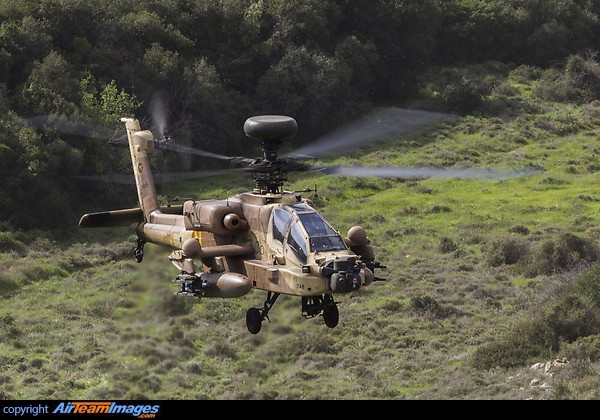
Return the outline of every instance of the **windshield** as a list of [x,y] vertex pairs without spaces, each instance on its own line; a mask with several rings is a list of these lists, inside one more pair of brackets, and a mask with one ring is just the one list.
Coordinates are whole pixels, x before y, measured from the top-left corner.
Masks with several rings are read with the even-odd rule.
[[316,252],[335,251],[347,249],[342,239],[336,231],[317,213],[305,213],[303,214],[298,214],[299,217],[308,234],[311,251]]
[[294,253],[302,263],[307,263],[307,248],[306,242],[300,227],[298,223],[294,222],[291,227],[290,232],[287,239],[287,243]]
[[273,224],[273,238],[283,244],[286,232],[291,220],[292,216],[291,214],[284,210],[279,208],[274,209]]

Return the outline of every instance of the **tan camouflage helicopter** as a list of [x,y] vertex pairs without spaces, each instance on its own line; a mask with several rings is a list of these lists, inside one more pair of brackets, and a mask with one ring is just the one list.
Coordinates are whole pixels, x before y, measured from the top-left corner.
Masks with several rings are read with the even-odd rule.
[[[243,127],[246,136],[261,143],[264,154],[261,158],[230,157],[202,151],[198,154],[229,161],[254,175],[256,186],[255,190],[224,199],[206,200],[188,200],[178,206],[161,206],[158,201],[154,178],[150,168],[149,156],[161,142],[148,130],[142,130],[138,120],[124,117],[140,208],[85,214],[78,223],[80,228],[91,228],[136,225],[137,243],[135,258],[140,263],[143,258],[144,244],[149,242],[172,249],[169,259],[180,273],[173,281],[180,285],[179,296],[231,298],[244,296],[254,288],[266,291],[267,296],[263,306],[249,308],[246,314],[246,325],[250,333],[257,334],[279,296],[283,294],[301,297],[303,317],[311,318],[321,315],[327,327],[332,328],[338,326],[339,316],[335,295],[354,292],[380,280],[374,273],[383,266],[377,261],[364,228],[354,225],[344,237],[322,217],[309,199],[303,198],[301,192],[285,191],[283,187],[288,171],[316,170],[324,173],[348,176],[375,176],[405,178],[444,177],[506,178],[524,175],[524,172],[504,172],[484,169],[372,168],[310,166],[299,161],[309,155],[306,148],[282,157],[278,153],[282,142],[292,139],[297,133],[297,120],[285,116],[267,115],[248,118]],[[326,139],[317,146],[323,149],[341,147],[332,139]],[[354,141],[345,139],[347,145]]]

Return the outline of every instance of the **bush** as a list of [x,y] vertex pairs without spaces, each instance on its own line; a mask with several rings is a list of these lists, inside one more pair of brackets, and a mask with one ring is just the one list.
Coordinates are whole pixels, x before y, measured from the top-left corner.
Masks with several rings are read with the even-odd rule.
[[435,299],[431,297],[426,295],[417,296],[410,299],[410,306],[413,311],[418,314],[422,316],[428,314],[436,318],[442,318],[446,316],[449,312],[448,310],[438,303]]
[[9,278],[0,275],[0,294],[4,293],[5,292],[16,290],[19,286],[15,281]]
[[520,65],[513,70],[509,73],[508,80],[514,83],[523,84],[528,84],[540,78],[542,70],[536,67],[529,66],[525,65]]
[[600,306],[600,264],[595,264],[587,271],[581,276],[576,285],[576,292],[590,299],[596,307]]
[[21,242],[13,237],[13,235],[9,232],[0,232],[0,253],[16,252],[18,254],[22,256],[27,255],[27,249],[25,245]]
[[456,251],[459,247],[459,245],[451,238],[447,237],[443,237],[442,239],[441,237],[438,247],[439,251],[443,253],[448,253]]
[[583,96],[582,99],[588,102],[596,99],[600,99],[600,64],[596,60],[596,56],[591,54],[586,56],[578,55],[574,55],[569,57],[566,63],[564,72],[567,79],[572,85],[579,89]]
[[588,360],[591,362],[595,362],[600,361],[600,334],[596,334],[580,338],[571,343],[566,345],[562,352],[568,360]]
[[588,103],[600,98],[600,64],[596,60],[596,56],[591,54],[586,56],[578,55],[573,55],[568,58],[562,71],[557,69],[550,69],[543,72],[541,79],[534,90],[534,94],[542,99],[561,102]]
[[477,109],[483,103],[483,96],[485,92],[483,88],[477,84],[475,80],[468,76],[462,75],[451,81],[445,86],[441,92],[440,96],[446,110],[452,112],[457,112],[463,114],[467,114]]
[[496,267],[505,264],[509,265],[518,263],[520,261],[530,253],[530,243],[526,239],[515,236],[501,236],[484,245],[484,251],[486,256],[486,260],[489,265]]
[[513,327],[513,329],[497,340],[491,343],[486,344],[478,348],[473,355],[471,361],[474,367],[481,369],[489,369],[500,366],[507,368],[519,366],[523,365],[528,360],[542,356],[550,358],[552,354],[550,342],[553,333],[542,323],[538,319],[533,321],[525,321],[520,324]]
[[[561,285],[567,289],[560,293],[549,310],[542,312],[533,319],[523,321],[512,327],[512,330],[497,340],[478,348],[473,355],[472,362],[476,368],[487,369],[498,366],[511,367],[522,365],[530,359],[543,357],[548,358],[560,350],[561,343],[579,343],[567,346],[565,351],[576,352],[580,354],[587,354],[590,359],[599,357],[598,346],[600,330],[600,314],[598,310],[600,303],[600,265],[597,264],[579,276],[571,284]],[[572,276],[560,278],[567,282]]]
[[546,317],[546,322],[548,326],[552,331],[555,338],[553,344],[553,349],[558,351],[558,339],[568,342],[572,342],[581,337],[592,335],[600,331],[600,313],[597,309],[596,305],[588,298],[575,294],[571,294],[566,296],[553,306],[550,312]]
[[580,263],[589,263],[598,261],[600,254],[597,243],[593,240],[586,238],[581,238],[571,233],[567,233],[555,239],[549,239],[541,243],[534,251],[526,270],[528,274],[533,276],[543,274],[550,274],[560,272],[571,268]]
[[509,232],[524,235],[529,235],[530,231],[526,226],[520,225],[516,225],[508,229]]
[[582,93],[575,87],[571,85],[560,70],[556,69],[549,69],[544,71],[538,83],[535,84],[533,91],[534,95],[544,100],[550,101],[571,103],[572,102],[578,102],[582,95]]

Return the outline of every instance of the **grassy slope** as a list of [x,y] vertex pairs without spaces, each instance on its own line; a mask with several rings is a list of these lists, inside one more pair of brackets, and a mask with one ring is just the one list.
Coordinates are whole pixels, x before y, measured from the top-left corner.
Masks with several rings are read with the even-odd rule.
[[[546,171],[527,177],[503,181],[439,180],[408,181],[300,176],[289,187],[298,189],[318,184],[320,196],[314,201],[328,219],[342,231],[357,223],[366,227],[379,259],[388,264],[387,283],[376,283],[360,294],[340,297],[341,325],[329,331],[319,319],[303,321],[298,298],[282,297],[271,314],[272,321],[257,337],[246,333],[244,310],[263,301],[263,293],[255,292],[238,300],[188,300],[172,296],[169,281],[177,272],[168,262],[166,251],[149,245],[145,262],[137,266],[129,255],[132,240],[123,231],[84,238],[87,243],[61,244],[27,238],[31,245],[28,257],[0,253],[0,287],[3,291],[0,331],[0,398],[308,398],[505,398],[598,397],[598,362],[575,370],[576,361],[545,390],[528,386],[536,374],[529,370],[530,360],[512,368],[475,369],[471,360],[475,350],[500,338],[523,318],[531,315],[553,283],[564,281],[559,276],[526,276],[517,265],[493,267],[487,263],[486,243],[526,226],[532,244],[569,231],[595,239],[600,221],[599,149],[597,142],[600,126],[590,115],[595,109],[535,102],[528,97],[526,85],[514,100],[523,107],[504,117],[468,117],[424,133],[417,133],[354,152],[352,157],[336,160],[334,164],[458,166],[509,168],[539,165]],[[201,187],[199,198],[230,193],[229,184],[205,180],[180,187],[188,192]],[[490,102],[507,100],[500,97],[489,97]]]

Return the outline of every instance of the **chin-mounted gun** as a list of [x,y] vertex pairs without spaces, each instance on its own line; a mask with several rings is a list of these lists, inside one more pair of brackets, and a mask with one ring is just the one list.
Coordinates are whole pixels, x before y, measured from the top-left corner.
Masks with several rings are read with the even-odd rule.
[[[380,262],[372,260],[374,261],[362,261],[371,272],[375,273],[375,269],[385,269],[388,267],[384,265],[383,266]],[[373,282],[382,281],[386,281],[387,279],[382,277],[374,276],[373,278]]]

